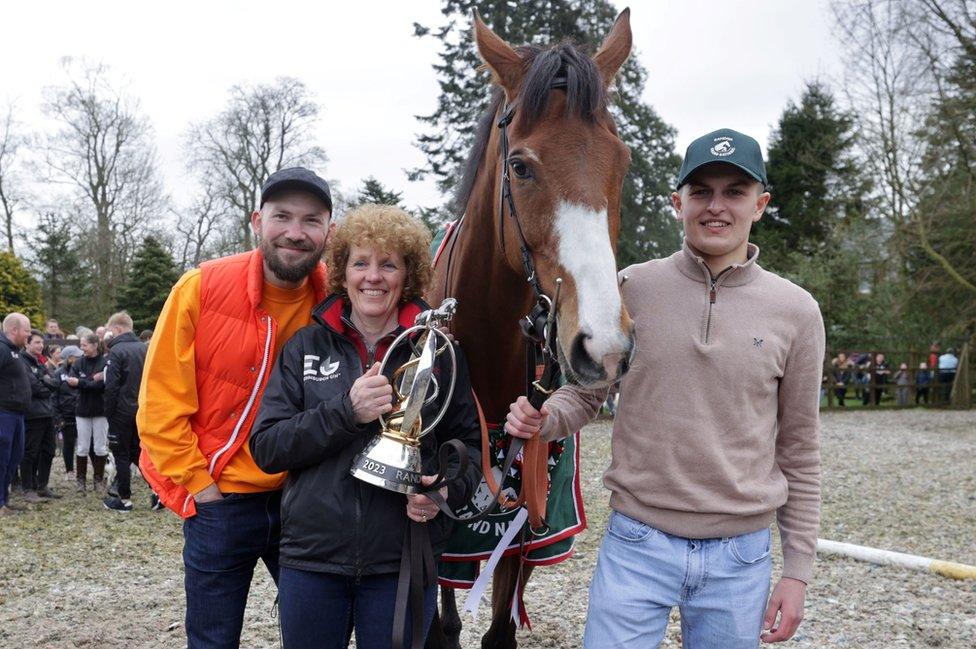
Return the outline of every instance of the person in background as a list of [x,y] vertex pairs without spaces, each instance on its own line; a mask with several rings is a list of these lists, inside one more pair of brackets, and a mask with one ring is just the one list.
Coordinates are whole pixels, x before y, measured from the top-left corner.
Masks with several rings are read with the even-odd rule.
[[909,396],[910,386],[912,382],[907,363],[901,363],[898,371],[893,377],[897,386],[896,399],[897,405],[901,406],[905,406],[909,405]]
[[139,335],[139,339],[143,342],[148,344],[151,340],[153,333],[153,329],[144,329]]
[[101,341],[97,334],[91,333],[82,338],[81,345],[83,356],[75,361],[69,370],[68,385],[79,390],[76,412],[76,419],[78,434],[76,452],[77,476],[77,492],[84,494],[87,488],[87,470],[89,450],[93,447],[95,455],[93,459],[93,490],[97,492],[105,491],[104,471],[108,449],[107,444],[108,422],[104,414],[104,373],[106,360],[102,354]]
[[62,341],[65,337],[56,319],[50,319],[46,322],[44,336],[45,341]]
[[949,403],[951,398],[951,393],[957,370],[958,364],[958,359],[953,348],[950,348],[938,358],[938,371],[939,381],[942,386],[943,398],[945,403]]
[[56,447],[56,440],[53,422],[53,409],[51,397],[57,388],[56,380],[50,375],[46,363],[42,361],[44,345],[44,337],[40,331],[32,330],[29,335],[25,353],[21,355],[21,359],[26,365],[31,386],[31,397],[30,406],[25,416],[25,439],[24,454],[20,467],[21,479],[25,500],[33,504],[61,497],[47,487]]
[[874,400],[874,405],[880,405],[882,398],[885,393],[886,387],[889,381],[891,373],[890,367],[886,360],[885,354],[879,352],[875,358],[875,362],[873,370],[875,379]]
[[916,384],[917,386],[915,398],[915,404],[919,405],[923,400],[925,405],[929,405],[929,400],[930,386],[932,382],[932,374],[926,362],[921,362],[916,375]]
[[53,399],[56,416],[60,421],[60,427],[62,438],[62,455],[65,468],[65,479],[69,481],[76,481],[75,466],[75,457],[77,442],[76,410],[78,398],[78,391],[76,387],[72,387],[68,382],[71,366],[84,354],[78,346],[68,345],[61,350],[62,363],[53,374],[58,383],[58,387]]
[[[939,383],[940,379],[938,372],[939,362],[939,358],[941,354],[941,346],[939,341],[935,341],[931,344],[928,356],[928,367],[933,373],[933,382]],[[933,396],[935,401],[938,402],[941,395],[941,390],[937,388]]]
[[141,448],[136,422],[139,390],[148,346],[138,339],[133,332],[133,321],[127,312],[121,311],[108,318],[106,336],[112,334],[107,343],[109,351],[106,363],[104,405],[109,425],[109,440],[117,472],[117,493],[104,499],[103,504],[108,509],[124,513],[132,510],[131,493],[131,464],[139,460]]
[[832,364],[832,375],[834,386],[834,393],[840,407],[844,407],[848,384],[850,384],[852,378],[850,365],[846,353],[840,352]]
[[24,416],[30,405],[31,397],[31,383],[26,365],[20,358],[31,331],[29,319],[23,313],[13,312],[4,317],[0,334],[0,516],[15,515],[23,507],[9,503],[11,482],[23,455],[25,432]]
[[866,353],[860,355],[857,367],[857,382],[860,386],[860,393],[863,406],[867,406],[871,401],[871,391],[870,387],[872,371],[870,355]]
[[49,371],[52,375],[61,364],[62,359],[61,356],[62,348],[61,344],[47,344],[44,351],[44,355],[46,358],[46,364]]

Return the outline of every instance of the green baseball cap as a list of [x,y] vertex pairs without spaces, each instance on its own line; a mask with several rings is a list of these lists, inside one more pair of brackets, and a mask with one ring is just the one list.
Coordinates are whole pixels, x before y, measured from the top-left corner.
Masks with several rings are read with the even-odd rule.
[[702,166],[714,163],[724,163],[736,166],[765,187],[768,183],[762,154],[759,144],[754,138],[730,129],[719,129],[695,139],[688,147],[679,172],[677,187],[679,189],[688,182],[689,177]]

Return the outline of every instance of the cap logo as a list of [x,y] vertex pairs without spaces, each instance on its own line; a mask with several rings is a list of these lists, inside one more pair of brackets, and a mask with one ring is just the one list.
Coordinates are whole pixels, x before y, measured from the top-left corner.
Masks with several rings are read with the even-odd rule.
[[727,136],[722,136],[714,139],[715,144],[711,147],[710,151],[713,155],[723,157],[732,155],[736,150],[732,142],[732,138]]

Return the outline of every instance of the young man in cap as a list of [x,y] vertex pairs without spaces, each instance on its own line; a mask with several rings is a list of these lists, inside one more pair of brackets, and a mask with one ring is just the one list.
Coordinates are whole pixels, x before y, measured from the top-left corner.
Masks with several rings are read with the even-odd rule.
[[[824,354],[824,329],[818,305],[808,292],[757,265],[759,249],[748,241],[751,225],[761,217],[770,198],[761,151],[755,139],[725,128],[696,139],[688,148],[671,201],[685,232],[683,249],[666,258],[638,264],[621,271],[622,295],[637,329],[636,355],[620,386],[621,401],[614,423],[611,465],[604,477],[612,511],[591,587],[584,646],[592,649],[651,647],[663,638],[672,606],[680,608],[683,637],[688,646],[737,648],[790,639],[802,618],[806,585],[812,574],[820,506],[819,393]],[[604,395],[566,386],[555,393],[539,413],[523,398],[512,404],[506,427],[512,435],[557,438],[578,429],[596,415]],[[776,518],[782,542],[784,573],[770,596],[770,523]]]
[[277,580],[280,495],[285,474],[264,474],[252,460],[247,441],[270,370],[282,346],[293,333],[310,322],[312,307],[326,295],[325,267],[321,262],[331,218],[332,198],[326,181],[305,168],[288,168],[273,173],[262,188],[260,209],[252,214],[252,227],[259,241],[256,250],[207,262],[185,274],[174,287],[160,315],[148,351],[139,398],[137,422],[143,448],[139,468],[162,502],[184,519],[184,558],[187,605],[185,623],[189,647],[238,647],[251,576],[259,558],[273,576]]

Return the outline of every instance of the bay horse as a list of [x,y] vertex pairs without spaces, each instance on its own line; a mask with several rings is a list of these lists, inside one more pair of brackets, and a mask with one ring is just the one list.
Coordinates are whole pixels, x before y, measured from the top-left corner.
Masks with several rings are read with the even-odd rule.
[[[511,402],[526,392],[525,342],[517,322],[530,311],[537,297],[532,284],[552,298],[557,278],[563,279],[556,311],[558,357],[565,378],[586,388],[603,388],[617,381],[626,370],[634,342],[633,325],[620,297],[615,260],[622,184],[630,162],[630,151],[620,139],[606,101],[613,78],[630,53],[632,41],[628,8],[619,15],[599,51],[592,57],[566,42],[545,49],[533,46],[511,47],[474,15],[474,36],[479,54],[496,85],[489,109],[481,119],[454,205],[464,216],[443,246],[428,301],[436,305],[446,296],[458,298],[458,310],[450,328],[467,355],[472,384],[489,422],[503,423]],[[504,558],[493,575],[493,622],[482,640],[483,649],[517,647],[509,606],[516,589],[522,589],[532,568],[517,556]],[[452,588],[442,589],[441,632],[433,628],[426,647],[459,647],[460,622]],[[527,278],[520,247],[523,242],[528,250],[535,277]],[[512,200],[501,192],[508,179]]]

